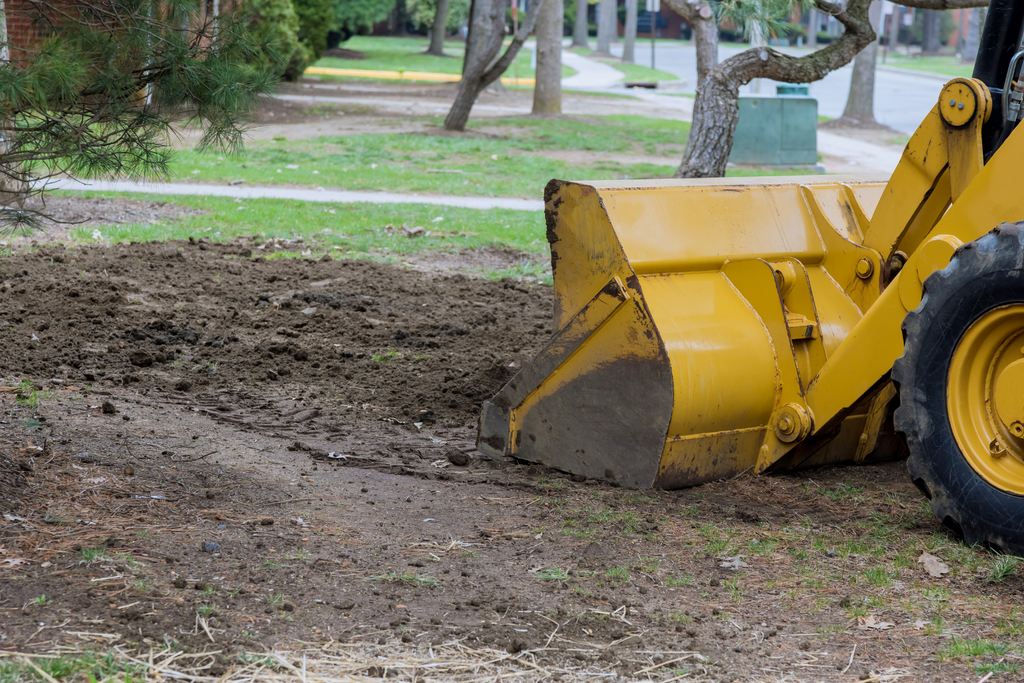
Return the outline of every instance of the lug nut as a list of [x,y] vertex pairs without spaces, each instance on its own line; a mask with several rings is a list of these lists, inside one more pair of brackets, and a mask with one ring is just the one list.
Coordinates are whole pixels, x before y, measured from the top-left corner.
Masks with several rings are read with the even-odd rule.
[[872,261],[866,258],[861,258],[856,265],[856,274],[861,279],[868,279],[872,276],[874,269],[874,265]]
[[780,433],[781,432],[784,434],[792,434],[794,426],[792,419],[789,415],[783,415],[780,419],[778,425]]

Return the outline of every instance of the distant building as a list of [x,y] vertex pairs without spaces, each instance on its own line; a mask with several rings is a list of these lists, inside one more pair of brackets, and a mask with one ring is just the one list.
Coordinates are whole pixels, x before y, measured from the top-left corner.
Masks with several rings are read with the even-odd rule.
[[[656,38],[677,39],[689,39],[691,32],[691,28],[685,19],[667,6],[662,4],[655,23],[657,31]],[[644,10],[642,5],[638,13],[637,20],[637,37],[651,38],[651,13]],[[625,29],[621,20],[618,24],[618,36],[623,38]]]

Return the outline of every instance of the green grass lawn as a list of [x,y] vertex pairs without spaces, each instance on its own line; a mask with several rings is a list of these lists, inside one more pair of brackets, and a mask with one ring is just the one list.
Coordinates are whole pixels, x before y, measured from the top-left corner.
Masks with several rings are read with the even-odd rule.
[[[407,71],[453,74],[461,74],[465,44],[460,41],[447,41],[444,52],[449,57],[440,57],[424,54],[429,42],[428,38],[405,38],[354,36],[344,44],[344,48],[364,52],[366,59],[344,59],[325,57],[316,62],[314,66],[366,70]],[[530,66],[532,55],[531,50],[523,49],[518,53],[515,61],[504,74],[509,77],[532,78],[536,73]],[[576,71],[563,65],[562,76],[566,77],[574,75]],[[320,78],[348,78],[344,77],[322,77]]]
[[607,62],[614,68],[624,73],[625,77],[624,80],[631,82],[636,81],[645,82],[666,81],[679,80],[678,76],[674,74],[637,64],[627,64]]
[[[160,201],[205,212],[155,224],[141,223],[69,229],[69,236],[76,242],[94,242],[93,231],[98,229],[104,242],[172,240],[202,237],[212,241],[227,241],[242,235],[287,239],[304,238],[294,255],[321,256],[326,253],[336,257],[400,260],[401,256],[431,250],[457,251],[465,248],[506,247],[540,255],[548,253],[543,213],[500,209],[482,210],[419,204],[382,204],[364,203],[332,204],[273,199],[238,200],[230,198],[191,196],[173,196],[91,192],[74,194],[95,197],[119,197],[144,201]],[[403,225],[409,228],[422,227],[430,232],[426,236],[410,238],[402,229]]]
[[889,54],[884,62],[877,62],[882,65],[904,69],[928,72],[945,75],[951,77],[971,77],[973,73],[973,63],[964,64],[954,56],[931,56],[911,58],[900,55]]
[[[471,137],[424,134],[371,134],[292,141],[282,139],[250,142],[238,156],[190,150],[176,151],[170,167],[172,181],[227,183],[238,179],[252,185],[317,186],[355,190],[386,190],[390,192],[539,198],[549,179],[588,180],[642,179],[671,177],[683,154],[690,123],[626,115],[548,119],[520,118],[489,119],[470,123],[469,129],[481,135]],[[790,175],[806,173],[807,169],[731,169],[726,175]],[[604,157],[575,163],[556,157],[558,152],[598,152]],[[625,163],[616,159],[627,154],[659,157],[663,162]]]
[[[594,179],[669,177],[684,148],[690,123],[633,116],[604,116],[600,117],[545,119],[522,118],[494,119],[472,122],[469,128],[483,134],[478,137],[451,137],[443,135],[374,134],[295,141],[258,141],[249,143],[241,154],[230,155],[190,150],[176,152],[171,165],[171,177],[175,180],[224,183],[239,179],[253,185],[293,185],[465,195],[539,197],[550,178]],[[570,150],[664,156],[664,164],[621,164],[612,159],[586,164],[573,164],[540,153],[546,150]]]
[[[461,41],[448,41],[445,45],[445,53],[449,57],[440,57],[424,54],[430,41],[427,37],[405,38],[354,36],[344,43],[341,47],[365,53],[365,59],[342,59],[326,57],[316,62],[316,66],[323,66],[367,70],[421,71],[439,73],[460,74],[462,69],[464,45]],[[518,56],[521,62],[525,55],[526,68],[529,67],[530,56],[528,52]]]

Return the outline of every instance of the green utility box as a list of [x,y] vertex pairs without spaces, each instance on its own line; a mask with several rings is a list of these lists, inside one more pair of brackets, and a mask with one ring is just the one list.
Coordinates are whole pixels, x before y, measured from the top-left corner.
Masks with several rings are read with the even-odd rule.
[[775,97],[747,96],[739,98],[739,116],[729,161],[733,163],[782,166],[805,165],[814,166],[817,162],[816,134],[817,130],[817,102],[813,97],[784,95]]

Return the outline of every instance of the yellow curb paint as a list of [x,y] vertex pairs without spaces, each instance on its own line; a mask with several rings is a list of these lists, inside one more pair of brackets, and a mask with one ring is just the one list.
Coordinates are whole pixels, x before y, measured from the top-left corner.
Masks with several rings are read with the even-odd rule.
[[[324,75],[343,76],[397,80],[409,80],[443,82],[457,82],[461,80],[460,74],[451,74],[427,72],[347,69],[328,67],[314,67],[306,68],[305,74],[314,75]],[[502,83],[508,85],[535,85],[535,79],[529,78],[501,78]]]

